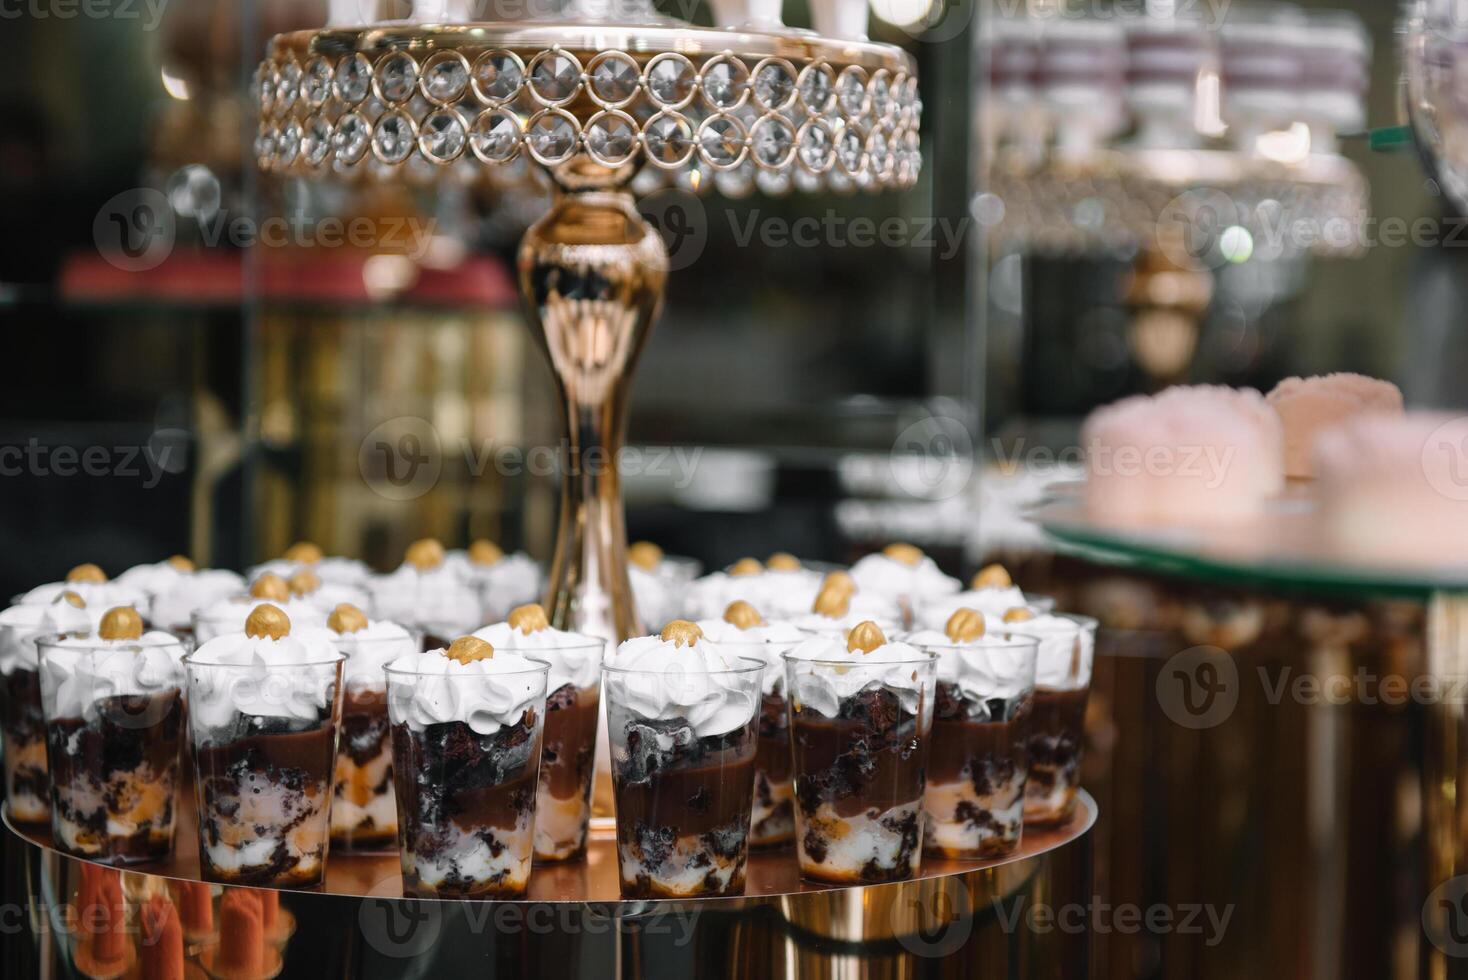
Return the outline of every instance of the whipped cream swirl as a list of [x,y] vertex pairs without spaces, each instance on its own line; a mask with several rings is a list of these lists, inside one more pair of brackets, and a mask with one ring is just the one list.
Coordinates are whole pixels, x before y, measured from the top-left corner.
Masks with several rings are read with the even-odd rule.
[[359,560],[340,557],[324,557],[320,561],[308,563],[281,558],[268,561],[248,569],[246,578],[252,583],[264,574],[272,573],[288,581],[295,573],[304,570],[314,572],[322,581],[353,586],[363,586],[372,574],[367,565]]
[[1029,607],[1039,611],[1049,612],[1053,607],[1053,599],[1043,596],[1027,596],[1018,586],[971,589],[954,594],[924,599],[918,605],[916,612],[917,623],[923,628],[942,632],[949,618],[959,609],[967,608],[988,616],[1001,616],[1010,609],[1018,607]]
[[202,644],[224,635],[243,634],[249,614],[259,606],[267,604],[275,606],[285,613],[294,628],[307,628],[324,629],[328,613],[315,603],[294,596],[284,601],[246,596],[233,596],[213,603],[196,611],[194,625],[196,642]]
[[780,620],[768,621],[745,630],[721,618],[698,621],[698,625],[707,641],[732,656],[760,659],[766,664],[761,680],[762,693],[767,696],[784,690],[785,683],[783,655],[808,638],[809,633],[788,622]]
[[757,663],[722,651],[705,639],[682,646],[654,635],[625,640],[606,662],[608,698],[615,697],[629,711],[644,718],[656,720],[685,719],[699,738],[725,734],[747,724],[759,708],[755,685],[745,671]]
[[392,573],[371,578],[367,584],[374,615],[396,622],[410,624],[436,636],[450,638],[465,634],[483,625],[481,601],[477,590],[444,564],[426,571],[405,563]]
[[347,658],[343,668],[347,688],[384,690],[386,685],[385,667],[401,657],[419,653],[421,646],[421,639],[403,626],[386,620],[370,620],[366,627],[350,633],[332,634],[334,645]]
[[389,716],[393,724],[406,724],[415,732],[435,724],[463,722],[479,735],[493,735],[503,728],[518,724],[526,711],[543,707],[546,696],[546,664],[511,651],[496,651],[493,657],[467,663],[451,659],[441,649],[402,656],[389,665]]
[[490,643],[497,655],[500,650],[513,650],[550,664],[548,694],[568,684],[578,689],[594,687],[599,681],[601,663],[607,649],[607,642],[601,639],[550,627],[526,633],[506,622],[499,622],[475,631],[473,635]]
[[[110,697],[151,695],[173,689],[181,691],[185,684],[182,662],[186,646],[176,637],[166,632],[152,631],[138,639],[104,640],[89,634],[74,634],[56,638],[42,638],[41,643],[45,648],[41,669],[42,692],[48,714],[52,718],[81,718],[90,723],[98,717],[98,702]],[[139,715],[136,721],[141,726],[158,720]],[[117,722],[116,712],[108,717]]]
[[992,635],[986,635],[967,643],[956,643],[943,632],[935,630],[923,630],[905,636],[904,643],[938,655],[937,678],[939,683],[955,684],[966,701],[977,702],[998,698],[1007,700],[1015,698],[1034,688],[1037,650],[1028,643],[1007,642]]
[[165,581],[162,577],[154,582],[162,587],[151,593],[152,597],[148,609],[148,621],[166,629],[189,628],[197,612],[227,597],[241,593],[245,590],[244,579],[237,574],[226,570],[206,569],[188,573],[179,572],[167,565],[175,576]]
[[998,633],[1008,632],[1035,637],[1039,642],[1035,686],[1060,690],[1078,690],[1090,685],[1093,664],[1096,624],[1094,620],[1057,614],[1044,614],[1021,622],[1005,623],[1001,618],[986,616],[986,630]]
[[960,581],[945,574],[931,558],[924,556],[915,564],[908,564],[878,552],[860,559],[851,569],[850,574],[860,589],[902,600],[915,601],[958,592],[963,588]]
[[339,664],[343,657],[334,644],[335,634],[321,628],[293,628],[292,633],[279,639],[247,636],[243,631],[218,636],[201,645],[189,660],[189,696],[191,719],[195,731],[227,729],[233,735],[239,715],[283,719],[296,722],[317,722],[330,712]]
[[932,705],[934,680],[933,655],[902,642],[889,642],[869,652],[848,651],[845,637],[822,635],[808,638],[785,655],[793,676],[792,696],[804,705],[828,717],[838,717],[841,701],[867,690],[885,687],[896,694],[905,710],[915,714],[923,704]]
[[88,609],[78,608],[62,597],[49,603],[12,606],[0,613],[0,675],[8,675],[19,669],[37,671],[39,667],[38,638],[64,633],[89,632],[97,629],[103,610],[99,608],[94,616]]
[[19,604],[44,604],[52,602],[66,592],[73,592],[82,598],[88,608],[103,610],[124,606],[132,606],[141,613],[147,610],[147,595],[140,589],[117,581],[95,582],[86,581],[82,582],[54,582],[35,587],[20,597]]

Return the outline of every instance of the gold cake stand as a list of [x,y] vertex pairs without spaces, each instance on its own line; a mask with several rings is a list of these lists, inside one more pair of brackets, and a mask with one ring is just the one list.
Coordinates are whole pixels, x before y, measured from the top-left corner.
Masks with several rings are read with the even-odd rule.
[[[621,901],[613,834],[594,829],[585,862],[536,868],[526,901],[475,902],[404,899],[396,854],[332,855],[324,887],[317,892],[280,891],[282,920],[293,925],[275,937],[284,976],[442,976],[460,969],[497,976],[707,976],[777,978],[954,976],[1085,977],[1089,950],[1091,834],[1097,812],[1094,801],[1082,791],[1072,820],[1063,827],[1026,831],[1022,847],[1007,859],[983,862],[925,861],[918,877],[903,883],[848,887],[820,886],[800,880],[792,849],[752,853],[744,897],[680,901]],[[44,975],[67,976],[86,931],[74,911],[84,861],[54,851],[47,829],[16,826],[6,816],[11,849],[21,851],[19,881],[6,881],[7,894],[25,902]],[[168,894],[199,876],[196,820],[192,801],[182,798],[176,852],[169,862],[135,865],[119,872],[128,909],[128,943],[139,943],[135,908],[151,895]],[[195,937],[187,943],[192,977],[214,937]],[[213,886],[215,906],[225,886]]]
[[898,47],[864,41],[827,39],[804,30],[712,30],[641,12],[619,22],[571,17],[553,22],[503,22],[450,25],[396,24],[290,33],[274,38],[254,81],[260,116],[255,152],[263,170],[289,177],[420,181],[528,161],[548,174],[558,192],[550,213],[526,232],[519,253],[519,287],[529,321],[554,371],[565,416],[560,523],[545,602],[554,625],[618,641],[644,632],[627,581],[623,502],[615,462],[622,447],[632,371],[662,303],[669,265],[664,241],[638,212],[628,186],[641,169],[699,178],[734,171],[761,187],[874,191],[912,186],[918,177],[920,113],[915,62]]

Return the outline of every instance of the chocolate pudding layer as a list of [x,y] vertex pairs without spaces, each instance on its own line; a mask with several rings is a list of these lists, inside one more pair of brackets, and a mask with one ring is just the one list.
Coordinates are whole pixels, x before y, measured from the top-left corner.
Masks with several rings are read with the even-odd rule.
[[1079,784],[1079,771],[1084,735],[1084,722],[1089,689],[1061,690],[1040,687],[1035,690],[1033,715],[1030,722],[1028,744],[1029,770],[1025,797],[1024,820],[1032,824],[1058,824],[1069,818]]
[[201,866],[204,878],[229,884],[291,886],[318,884],[322,877],[326,858],[327,824],[336,752],[337,729],[329,715],[314,724],[273,717],[240,714],[239,725],[245,733],[229,741],[211,741],[197,747]]
[[58,848],[74,855],[113,864],[164,859],[172,848],[182,720],[182,694],[175,689],[156,694],[115,696],[96,701],[96,719],[90,723],[79,717],[57,719],[48,726],[49,752],[52,761],[53,835]]
[[717,896],[743,893],[757,740],[755,718],[727,733],[699,738],[685,718],[658,720],[625,716],[611,721],[620,727],[625,753],[613,753],[618,844],[623,896],[638,898]]
[[405,893],[429,897],[515,897],[524,895],[531,869],[540,735],[537,713],[527,709],[518,722],[489,735],[479,735],[465,722],[453,721],[429,725],[416,732],[405,722],[393,726],[392,733],[400,849]]
[[775,847],[793,841],[795,833],[794,814],[794,791],[791,773],[791,750],[786,699],[780,693],[762,695],[758,727],[758,741],[755,764],[754,799],[751,820],[750,845],[757,847]]
[[595,686],[579,689],[565,683],[547,699],[535,826],[535,860],[542,862],[573,860],[584,856],[590,809],[590,795],[595,772],[594,760],[599,713],[599,688]]
[[45,823],[50,817],[50,794],[45,727],[40,695],[39,674],[33,670],[19,668],[5,675],[0,686],[0,733],[3,737],[4,751],[5,797],[11,818],[23,823]]
[[792,725],[795,796],[805,832],[797,840],[802,873],[814,879],[837,882],[883,882],[910,878],[919,864],[925,771],[923,745],[927,733],[920,731],[918,715],[905,711],[897,694],[886,688],[872,688],[841,700],[836,718],[826,716],[806,706],[795,706]]
[[349,686],[344,696],[340,739],[338,747],[330,822],[332,845],[348,849],[390,849],[395,843],[398,831],[393,783],[391,741],[385,688]]
[[996,699],[970,704],[965,702],[956,684],[939,682],[925,796],[926,821],[924,848],[929,854],[954,859],[987,858],[1011,853],[1020,843],[1023,821],[1023,805],[1027,771],[1026,744],[1032,697],[1028,695],[1016,702]]

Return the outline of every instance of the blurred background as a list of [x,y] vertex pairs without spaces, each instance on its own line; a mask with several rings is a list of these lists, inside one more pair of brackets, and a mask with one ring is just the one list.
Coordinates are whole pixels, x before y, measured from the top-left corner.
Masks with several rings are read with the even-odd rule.
[[[920,65],[924,169],[916,188],[896,194],[764,194],[745,173],[671,188],[640,182],[644,210],[668,233],[673,266],[666,308],[637,373],[629,440],[642,451],[626,474],[629,533],[713,566],[782,549],[812,560],[848,561],[895,538],[915,542],[957,575],[1000,556],[1023,585],[1106,621],[1094,699],[1091,786],[1102,802],[1096,888],[1111,899],[1240,902],[1246,907],[1221,953],[1185,936],[1097,936],[1097,976],[1417,975],[1420,720],[1407,712],[1242,708],[1228,727],[1196,736],[1160,720],[1151,692],[1158,664],[1204,622],[1262,624],[1214,641],[1244,662],[1420,667],[1420,609],[1410,604],[1319,606],[1314,597],[1232,591],[1201,595],[1054,556],[1018,514],[1049,478],[1075,464],[1078,422],[1094,406],[1182,381],[1270,387],[1288,375],[1351,369],[1397,381],[1415,406],[1467,405],[1468,334],[1460,329],[1468,231],[1405,135],[1397,4],[1375,0],[1275,4],[1220,0],[990,0],[872,0],[871,35],[910,49]],[[410,540],[434,534],[453,547],[481,535],[546,559],[554,537],[557,481],[543,451],[558,439],[551,379],[521,322],[512,279],[516,243],[549,202],[548,189],[525,167],[431,185],[408,171],[392,182],[270,181],[257,175],[251,76],[270,34],[325,23],[325,0],[157,0],[96,17],[59,17],[56,6],[9,7],[0,47],[0,211],[11,231],[0,250],[0,318],[12,367],[0,407],[0,589],[11,595],[88,560],[112,573],[182,551],[202,564],[240,568],[304,538],[387,570]],[[667,12],[708,24],[707,6],[659,4]],[[784,5],[786,24],[810,25],[804,1]],[[1353,633],[1320,627],[1356,616],[1372,626]],[[821,227],[813,243],[788,234],[801,219]]]

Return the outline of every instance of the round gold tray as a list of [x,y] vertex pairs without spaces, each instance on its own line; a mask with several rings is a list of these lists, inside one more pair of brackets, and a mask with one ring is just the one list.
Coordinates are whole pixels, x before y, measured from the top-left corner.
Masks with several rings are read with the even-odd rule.
[[[907,882],[846,888],[801,881],[792,848],[751,854],[744,897],[671,901],[621,900],[613,833],[594,829],[585,862],[537,867],[525,901],[468,902],[404,899],[396,853],[332,854],[321,890],[280,892],[282,916],[293,927],[276,942],[285,976],[398,975],[407,959],[425,962],[424,977],[503,964],[511,975],[543,975],[548,970],[571,970],[571,976],[656,975],[685,970],[689,975],[775,977],[955,975],[1085,976],[1090,899],[1090,832],[1098,812],[1090,796],[1081,792],[1073,819],[1063,827],[1027,831],[1021,849],[1003,861],[967,862],[925,860],[919,876]],[[8,863],[6,894],[27,897],[30,929],[40,963],[72,966],[81,935],[74,903],[85,862],[54,851],[47,828],[14,825],[6,814],[7,849],[21,851],[21,861]],[[180,807],[177,848],[171,861],[131,866],[120,871],[131,923],[141,900],[198,879],[197,835],[192,803]],[[189,943],[191,975],[202,976],[210,936]],[[129,929],[130,941],[138,943],[139,929]]]

